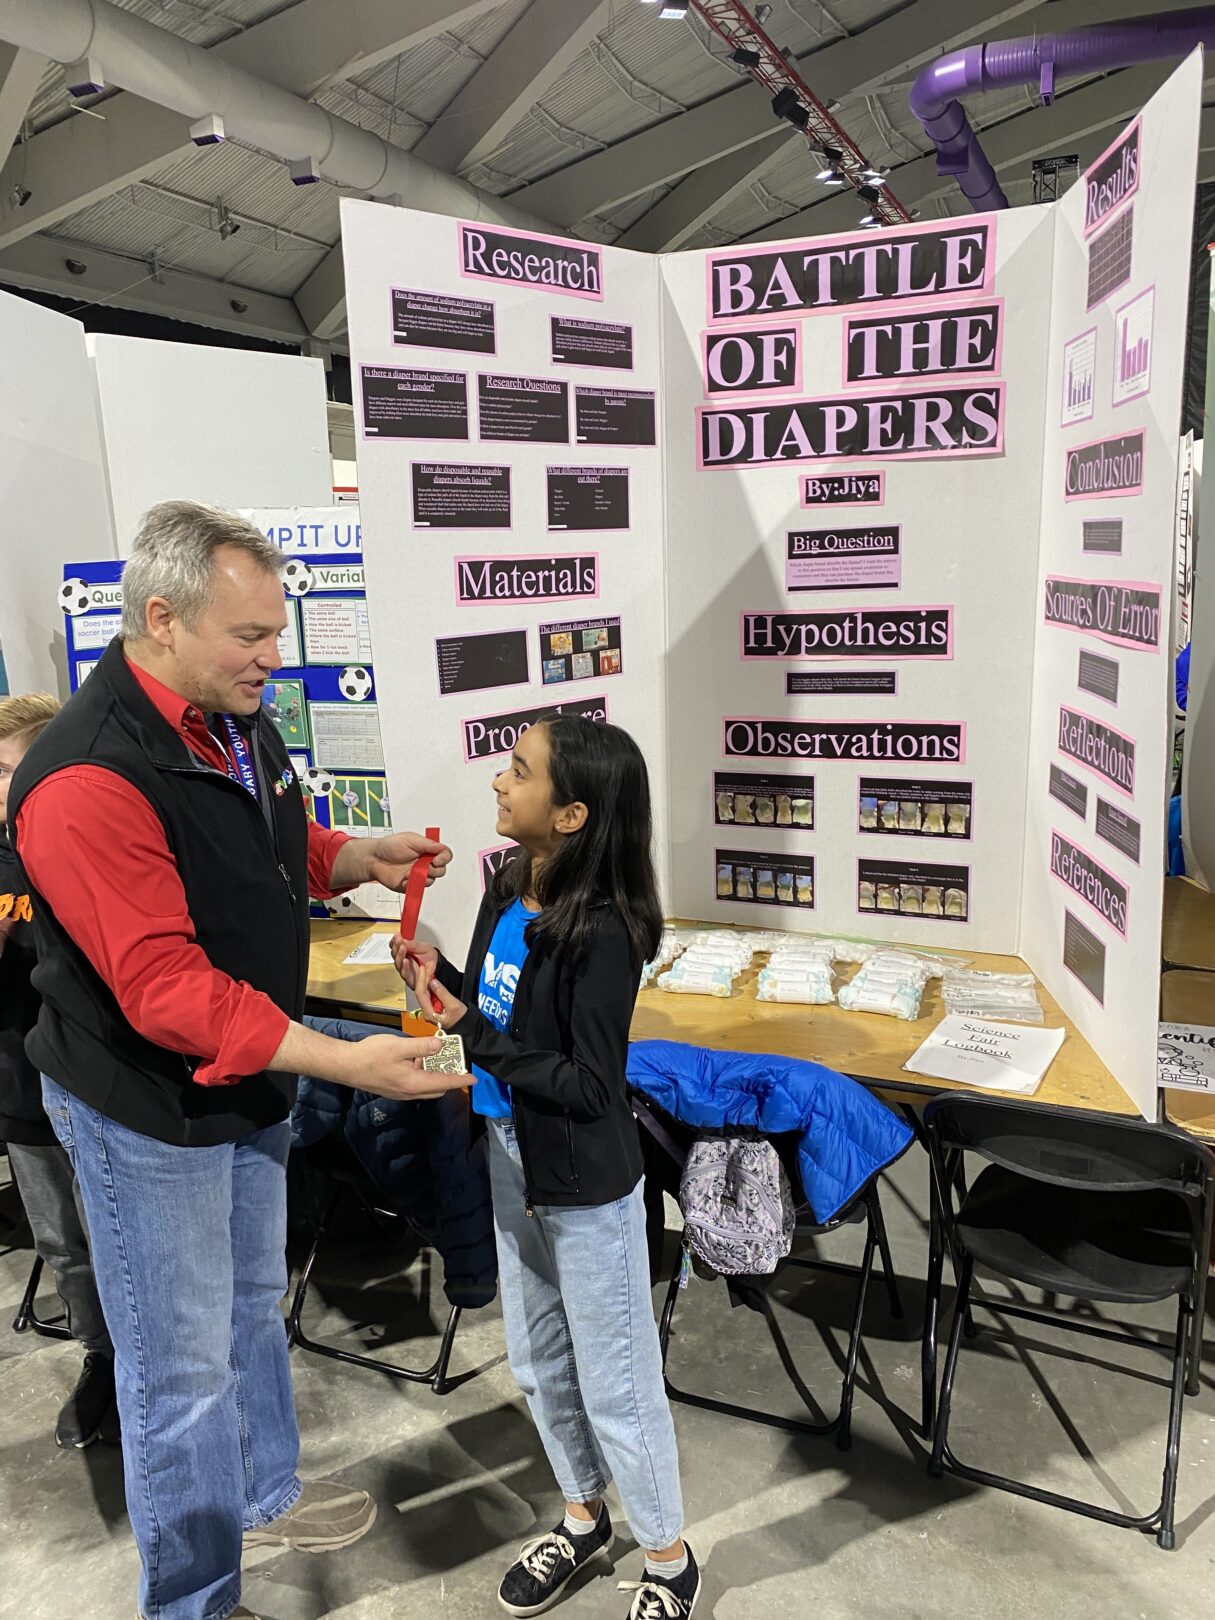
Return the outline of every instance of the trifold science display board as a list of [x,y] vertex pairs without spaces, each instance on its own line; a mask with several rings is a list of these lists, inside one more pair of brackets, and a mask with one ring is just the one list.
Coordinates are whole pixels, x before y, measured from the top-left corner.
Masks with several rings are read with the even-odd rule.
[[1202,69],[1196,54],[1058,205],[814,239],[654,256],[356,202],[342,203],[367,571],[388,772],[411,824],[437,819],[460,857],[429,918],[452,955],[462,953],[494,846],[489,781],[526,725],[557,709],[625,724],[651,761],[668,911],[681,915],[1024,955],[1146,1112],[1153,1107],[1168,732],[1168,629],[1187,273]]
[[[259,509],[242,512],[289,555],[284,571],[288,623],[278,645],[283,664],[267,687],[265,698],[301,784],[309,814],[320,823],[356,836],[378,836],[392,829],[363,572],[359,509],[345,505],[328,508]],[[70,658],[70,684],[75,691],[119,627],[122,606],[121,561],[67,565],[60,597]],[[335,915],[399,916],[400,900],[378,884],[367,884],[327,904]]]

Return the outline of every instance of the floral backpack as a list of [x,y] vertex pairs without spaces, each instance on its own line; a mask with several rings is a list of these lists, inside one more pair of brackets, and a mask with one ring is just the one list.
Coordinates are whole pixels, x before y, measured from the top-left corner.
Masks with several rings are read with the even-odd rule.
[[679,1200],[685,1223],[685,1242],[695,1256],[721,1275],[755,1275],[771,1273],[791,1248],[795,1219],[794,1202],[789,1182],[776,1150],[769,1141],[738,1138],[704,1137],[696,1139],[686,1158],[682,1174]]

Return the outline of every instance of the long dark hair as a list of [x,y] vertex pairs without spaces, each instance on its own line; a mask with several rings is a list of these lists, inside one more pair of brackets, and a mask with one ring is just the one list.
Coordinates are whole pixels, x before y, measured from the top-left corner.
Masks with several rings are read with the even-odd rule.
[[[542,912],[527,928],[528,948],[535,950],[567,949],[576,955],[594,927],[593,908],[606,902],[617,912],[627,932],[634,971],[656,954],[661,938],[663,921],[652,857],[652,812],[647,767],[635,740],[622,728],[572,716],[557,716],[542,723],[549,743],[549,767],[553,803],[559,807],[579,801],[587,806],[587,821],[579,831],[563,837],[554,855],[541,866],[534,889]],[[494,879],[494,895],[504,901],[525,894],[531,883],[531,863],[523,852],[503,865]]]

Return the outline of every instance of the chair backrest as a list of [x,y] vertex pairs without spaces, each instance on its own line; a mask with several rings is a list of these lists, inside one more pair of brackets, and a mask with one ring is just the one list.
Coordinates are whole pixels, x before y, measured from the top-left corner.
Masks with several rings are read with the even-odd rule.
[[1202,1144],[1177,1127],[1133,1118],[960,1093],[948,1093],[934,1098],[925,1108],[924,1121],[935,1160],[941,1149],[961,1149],[975,1153],[995,1164],[1045,1183],[1097,1192],[1127,1192],[1152,1189],[1166,1190],[1200,1202],[1210,1189],[1215,1160]]

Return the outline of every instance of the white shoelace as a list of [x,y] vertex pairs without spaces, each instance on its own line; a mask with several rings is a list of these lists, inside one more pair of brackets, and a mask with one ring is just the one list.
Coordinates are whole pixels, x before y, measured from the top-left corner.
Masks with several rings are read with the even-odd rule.
[[558,1555],[573,1563],[577,1560],[575,1551],[570,1541],[562,1535],[550,1532],[526,1544],[521,1548],[519,1560],[528,1574],[539,1581],[546,1582],[551,1575]]
[[635,1582],[620,1581],[618,1585],[618,1591],[632,1591],[636,1594],[630,1608],[628,1620],[680,1620],[682,1604],[668,1588],[649,1581]]

